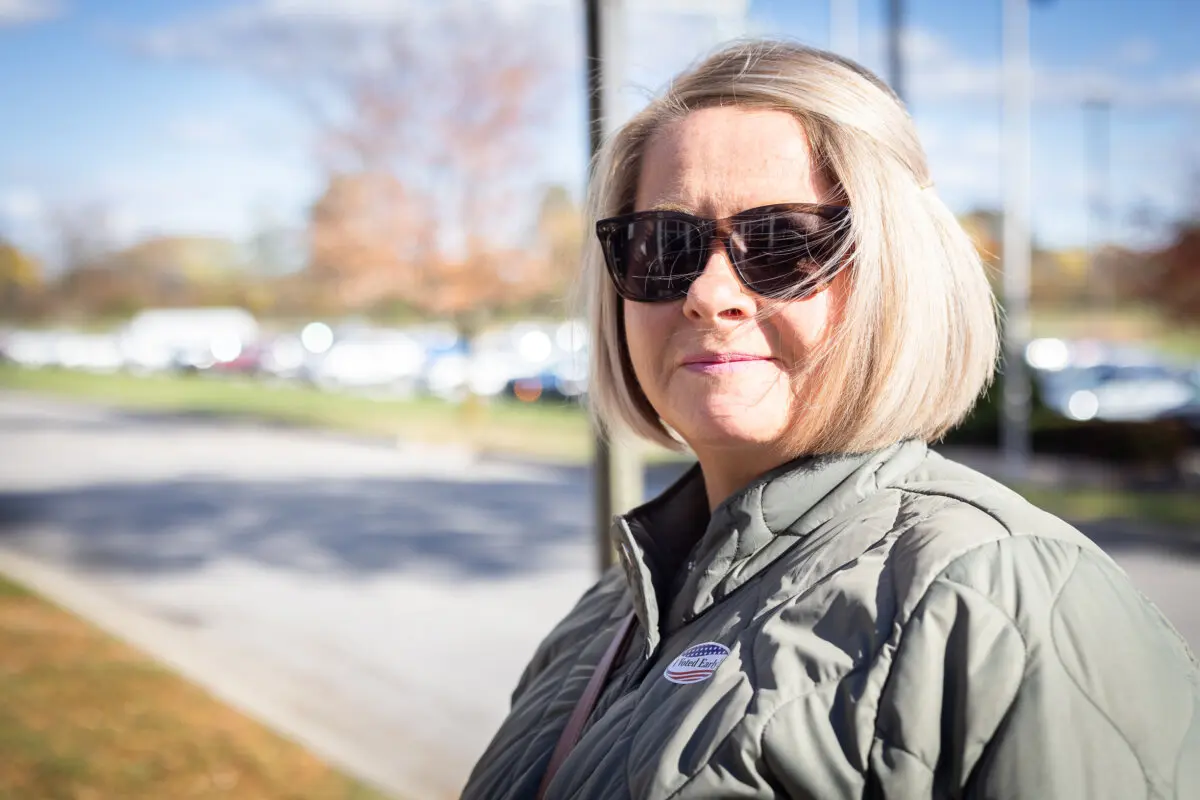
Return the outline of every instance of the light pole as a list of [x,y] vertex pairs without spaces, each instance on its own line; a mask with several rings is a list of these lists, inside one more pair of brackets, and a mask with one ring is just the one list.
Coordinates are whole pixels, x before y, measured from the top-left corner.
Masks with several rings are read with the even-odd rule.
[[1025,348],[1030,336],[1029,302],[1030,296],[1031,246],[1030,225],[1031,163],[1031,79],[1028,0],[1003,0],[1003,61],[1004,172],[1003,258],[1004,358],[1001,417],[1001,441],[1005,467],[1010,477],[1018,477],[1027,470],[1030,453],[1030,430],[1031,381],[1025,358]]
[[1088,205],[1086,242],[1087,254],[1085,277],[1084,296],[1090,303],[1099,299],[1098,266],[1099,252],[1105,240],[1106,227],[1112,216],[1110,212],[1111,118],[1111,102],[1105,98],[1095,98],[1084,101],[1083,106],[1089,178],[1088,183]]
[[[624,15],[624,0],[585,0],[585,17],[586,67],[589,120],[589,162],[593,161],[613,123],[620,77],[618,44]],[[609,531],[614,515],[625,511],[640,503],[644,493],[644,480],[641,459],[628,442],[615,435],[608,437],[601,429],[593,432],[594,448],[593,480],[595,517],[594,524],[599,568],[602,572],[614,563]]]
[[901,101],[905,101],[905,84],[903,46],[904,18],[904,0],[888,0],[887,11],[887,32],[888,80],[894,92]]

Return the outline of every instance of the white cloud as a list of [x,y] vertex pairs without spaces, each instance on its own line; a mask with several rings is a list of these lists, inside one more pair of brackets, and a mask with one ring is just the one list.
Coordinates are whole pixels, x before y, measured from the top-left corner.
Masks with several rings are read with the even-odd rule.
[[121,240],[128,241],[156,233],[175,232],[221,235],[242,238],[250,234],[254,223],[254,209],[260,206],[276,209],[290,221],[303,214],[317,189],[317,176],[306,162],[287,158],[265,158],[255,150],[214,152],[201,150],[182,160],[164,156],[132,164],[112,165],[91,182],[90,191],[97,196],[112,198],[113,224]]
[[168,125],[168,131],[172,138],[180,144],[215,147],[238,145],[243,142],[242,133],[238,126],[228,120],[197,116],[185,116],[171,121]]
[[[203,14],[136,35],[134,45],[154,57],[193,59],[253,66],[278,74],[290,74],[297,65],[297,51],[312,59],[323,42],[340,32],[359,34],[361,67],[370,69],[371,49],[389,40],[397,23],[418,28],[416,39],[422,41],[421,26],[461,20],[485,24],[478,33],[493,33],[497,22],[549,33],[533,43],[551,61],[568,54],[582,66],[577,33],[581,21],[579,5],[571,0],[448,0],[436,3],[419,0],[343,0],[334,4],[325,0],[256,0],[213,13]],[[749,0],[626,0],[619,49],[651,62],[648,71],[665,78],[717,42],[745,34]],[[472,25],[460,26],[469,36]]]
[[14,26],[45,21],[62,16],[66,11],[64,3],[59,0],[0,0],[0,27]]
[[[248,40],[256,44],[259,58],[274,58],[313,41],[313,37],[344,30],[387,36],[389,27],[398,24],[422,25],[455,18],[478,19],[480,2],[453,0],[443,3],[431,3],[418,0],[341,0],[335,4],[324,0],[258,0],[258,2],[239,4],[216,12],[197,15],[177,23],[152,30],[136,37],[135,44],[151,55],[163,58],[191,58],[233,61]],[[489,18],[512,22],[523,19],[537,19],[548,10],[565,10],[569,5],[563,0],[494,0],[488,4]],[[279,70],[286,71],[291,63],[278,63]]]
[[1189,70],[1169,75],[1151,84],[1151,95],[1157,102],[1165,105],[1174,104],[1200,104],[1200,64]]
[[[707,7],[703,11],[691,10],[685,0],[659,1],[656,8],[648,8],[648,3],[625,15],[623,29],[617,34],[621,42],[617,64],[622,76],[618,102],[620,106],[613,121],[617,124],[637,112],[677,74],[720,45],[746,32],[745,4],[737,0],[732,3],[696,3],[697,7]],[[671,35],[664,37],[662,31],[671,31]]]
[[926,150],[932,176],[939,195],[957,212],[963,212],[975,207],[997,205],[1000,197],[1000,172],[998,159],[984,159],[951,145],[947,146],[930,146]]
[[49,207],[43,194],[29,186],[11,185],[6,187],[0,187],[0,236],[26,251],[47,262],[55,257],[54,243],[49,234]]
[[1189,70],[1166,73],[1149,80],[1143,78],[1133,79],[1097,69],[1059,72],[1047,71],[1035,73],[1035,98],[1043,102],[1080,103],[1092,99],[1103,99],[1117,105],[1143,108],[1200,105],[1200,65]]
[[[1081,103],[1087,99],[1102,98],[1127,106],[1148,107],[1182,105],[1200,105],[1200,64],[1189,69],[1165,72],[1152,79],[1125,76],[1121,67],[1136,63],[1146,63],[1157,54],[1153,42],[1133,38],[1118,51],[1117,68],[1102,67],[1065,69],[1033,64],[1032,80],[1034,101],[1040,103]],[[911,28],[903,35],[902,48],[905,58],[905,87],[911,100],[918,102],[957,100],[999,100],[1003,87],[1003,67],[999,58],[983,59],[961,53],[946,39],[926,29]],[[884,37],[879,31],[868,37],[870,51],[878,56],[883,53]]]
[[[1136,242],[1157,234],[1154,229],[1133,221],[1138,206],[1150,203],[1165,220],[1182,216],[1190,201],[1186,180],[1188,164],[1200,163],[1200,146],[1194,143],[1183,125],[1139,127],[1136,113],[1125,117],[1114,138],[1108,186],[1104,194],[1113,214],[1104,234],[1115,241]],[[939,195],[957,215],[975,208],[1001,209],[1003,203],[1004,177],[1003,140],[998,113],[992,125],[974,110],[951,106],[919,108],[915,118]],[[1095,193],[1085,145],[1085,132],[1078,117],[1049,114],[1035,118],[1032,172],[1032,207],[1035,238],[1044,245],[1055,247],[1078,246],[1087,240],[1091,198]]]
[[[1000,62],[969,57],[958,52],[947,39],[927,29],[916,27],[910,27],[904,31],[901,42],[904,91],[910,100],[936,100],[998,97],[1001,89]],[[864,36],[864,61],[882,66],[885,62],[887,40],[884,31],[875,30]],[[886,72],[880,72],[880,78],[890,79]]]
[[399,0],[341,0],[337,3],[330,3],[323,0],[265,0],[256,7],[250,6],[250,15],[262,18],[287,19],[306,18],[324,20],[344,20],[367,23],[389,22],[412,17],[414,13],[419,13],[421,4]]
[[15,226],[36,223],[41,220],[44,210],[42,198],[35,192],[27,187],[16,186],[0,190],[0,217],[10,225]]
[[931,174],[940,195],[958,213],[978,207],[994,207],[999,204],[1001,192],[1001,139],[998,125],[989,127],[961,116],[932,118],[917,117],[920,137],[927,154]]
[[1124,64],[1134,66],[1147,64],[1155,60],[1158,54],[1158,48],[1156,42],[1144,37],[1137,37],[1126,41],[1117,49],[1116,58]]

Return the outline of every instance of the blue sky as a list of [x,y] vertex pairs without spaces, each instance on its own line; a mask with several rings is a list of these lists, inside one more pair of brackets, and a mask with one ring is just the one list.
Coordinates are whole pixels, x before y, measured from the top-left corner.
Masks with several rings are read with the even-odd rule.
[[[217,24],[241,15],[289,13],[300,7],[381,19],[420,8],[417,0],[243,0],[237,4],[219,0],[0,0],[0,232],[52,258],[54,249],[49,217],[55,210],[92,204],[108,208],[113,237],[124,242],[152,233],[218,234],[242,239],[264,224],[299,225],[322,183],[310,136],[298,111],[272,85],[217,61],[170,57],[170,47],[151,56],[145,44],[162,36],[177,44],[219,29]],[[1189,0],[1057,0],[1033,4],[1031,29],[1037,101],[1034,112],[1034,233],[1052,246],[1082,245],[1088,240],[1088,177],[1083,101],[1092,95],[1110,98],[1112,241],[1146,242],[1154,233],[1129,221],[1137,208],[1150,208],[1157,220],[1179,216],[1189,201],[1189,172],[1200,167],[1200,50],[1200,3]],[[999,67],[1001,0],[907,0],[908,101],[927,148],[939,192],[956,211],[1000,204],[1001,190]],[[868,67],[883,70],[883,0],[857,0],[858,43],[831,42],[828,0],[659,0],[675,7],[650,18],[631,12],[624,55],[629,77],[623,111],[630,114],[646,94],[717,41],[740,31],[790,36],[818,46],[850,46]],[[537,180],[579,187],[584,172],[583,103],[578,94],[564,97],[550,142],[537,166]],[[578,55],[578,4],[568,0],[492,0],[514,6],[534,4],[562,30],[563,47]]]

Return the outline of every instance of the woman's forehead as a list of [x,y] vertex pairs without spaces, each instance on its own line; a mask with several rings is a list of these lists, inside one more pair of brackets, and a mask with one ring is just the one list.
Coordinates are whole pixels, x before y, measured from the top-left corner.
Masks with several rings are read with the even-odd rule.
[[695,111],[667,125],[650,138],[642,158],[635,206],[637,210],[656,209],[685,211],[706,216],[725,216],[750,207],[789,202],[819,202],[827,188],[823,176],[814,169],[807,138],[799,121],[783,111],[718,107]]

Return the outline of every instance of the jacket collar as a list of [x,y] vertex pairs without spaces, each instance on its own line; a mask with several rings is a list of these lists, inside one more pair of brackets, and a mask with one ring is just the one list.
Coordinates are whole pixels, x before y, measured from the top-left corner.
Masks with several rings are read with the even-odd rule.
[[726,500],[709,515],[702,474],[697,464],[658,497],[614,520],[613,535],[646,639],[646,654],[653,655],[661,638],[682,627],[754,577],[822,525],[840,515],[913,469],[925,456],[927,449],[923,442],[908,441],[868,453],[799,458],[765,474]]

